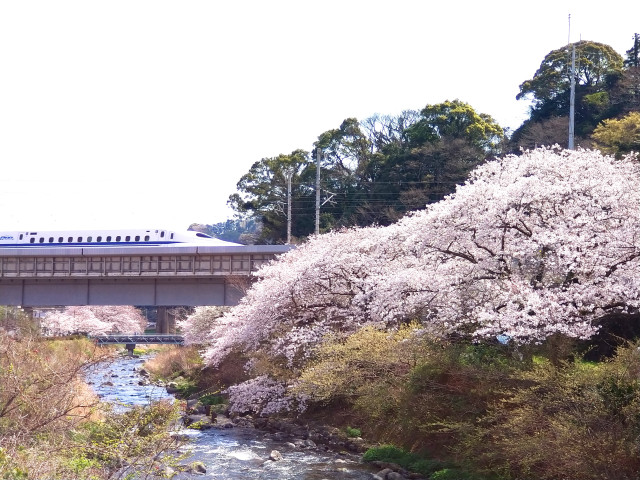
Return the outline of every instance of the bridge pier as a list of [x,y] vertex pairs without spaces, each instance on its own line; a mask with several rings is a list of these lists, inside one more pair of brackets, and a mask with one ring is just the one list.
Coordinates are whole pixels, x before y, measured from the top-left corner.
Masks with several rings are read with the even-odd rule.
[[136,346],[137,345],[132,343],[128,343],[125,345],[128,352],[129,357],[133,357],[134,353],[134,350]]
[[176,323],[175,316],[168,307],[160,306],[156,308],[157,310],[156,333],[161,334],[176,334]]

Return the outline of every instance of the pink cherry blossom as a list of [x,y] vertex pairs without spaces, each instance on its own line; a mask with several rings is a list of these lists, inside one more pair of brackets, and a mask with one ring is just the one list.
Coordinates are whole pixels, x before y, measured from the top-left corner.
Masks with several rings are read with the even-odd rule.
[[184,320],[177,321],[177,327],[183,333],[185,344],[192,345],[200,345],[208,343],[209,339],[209,334],[217,321],[230,309],[228,307],[212,306],[206,306],[204,307],[196,307],[195,311]]
[[147,322],[139,310],[132,306],[70,306],[61,311],[51,312],[42,319],[41,326],[49,333],[55,335],[63,335],[77,333],[84,333],[94,335],[109,333],[140,333],[144,331]]
[[504,335],[517,342],[539,341],[554,333],[585,339],[596,331],[593,321],[606,312],[636,310],[640,301],[640,171],[634,155],[618,160],[595,151],[542,148],[494,160],[476,169],[456,193],[388,227],[352,228],[316,236],[258,272],[259,279],[239,304],[212,325],[208,332],[207,362],[215,365],[235,349],[282,357],[293,367],[302,364],[329,333],[351,334],[367,324],[389,329],[412,320],[422,323],[425,334],[440,335],[459,331],[481,337]]

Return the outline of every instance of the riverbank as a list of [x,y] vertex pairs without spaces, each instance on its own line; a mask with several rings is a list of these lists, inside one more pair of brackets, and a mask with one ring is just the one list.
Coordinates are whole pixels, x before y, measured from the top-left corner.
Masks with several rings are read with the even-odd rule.
[[[195,401],[180,400],[181,420],[173,435],[187,442],[178,451],[188,456],[174,464],[164,474],[176,479],[193,479],[195,475],[202,475],[206,478],[220,478],[240,480],[259,479],[272,480],[310,478],[341,478],[353,480],[371,480],[377,469],[362,463],[360,455],[343,451],[339,452],[317,446],[313,441],[285,433],[283,429],[275,430],[275,425],[260,427],[260,422],[252,423],[249,417],[229,416],[208,410],[215,414],[216,422],[209,421],[202,405],[197,407]],[[101,398],[121,403],[125,400],[133,405],[148,403],[150,399],[161,400],[174,395],[167,393],[167,385],[149,381],[142,363],[149,358],[131,358],[123,357],[92,377],[93,386]],[[195,469],[195,465],[200,465],[200,472]],[[225,409],[218,404],[219,411]]]
[[[211,380],[198,376],[185,378],[185,370],[182,362],[175,360],[179,357],[192,357],[193,353],[183,349],[177,353],[173,347],[162,348],[159,355],[138,370],[144,383],[154,384],[165,388],[168,393],[180,397],[185,392],[191,392],[188,399],[183,398],[184,410],[183,421],[186,427],[200,432],[234,430],[246,433],[253,431],[264,440],[279,444],[279,449],[259,457],[252,456],[252,460],[262,462],[281,461],[284,456],[309,454],[322,455],[328,463],[343,464],[359,464],[362,470],[369,473],[366,478],[388,480],[417,479],[427,478],[422,474],[410,471],[407,465],[374,457],[368,462],[363,462],[363,454],[368,451],[374,451],[378,445],[366,442],[360,435],[360,429],[354,428],[333,426],[329,424],[323,414],[315,416],[307,414],[294,416],[276,415],[265,416],[246,414],[231,413],[227,401],[226,395],[206,393],[202,396],[192,391],[197,388],[198,381],[206,383]],[[147,369],[163,372],[168,378],[149,373]],[[203,389],[210,392],[211,384]],[[172,371],[167,364],[171,364],[176,371]]]
[[[283,438],[291,434],[299,440],[309,439],[331,451],[346,451],[348,438],[317,441],[327,432],[360,430],[365,440],[355,451],[373,446],[363,457],[368,460],[400,465],[396,473],[414,472],[432,480],[454,479],[458,480],[569,479],[634,479],[640,469],[636,441],[640,415],[640,348],[638,344],[621,345],[614,356],[593,362],[582,360],[586,347],[566,338],[555,337],[540,345],[526,347],[498,344],[477,344],[455,340],[411,344],[380,333],[375,342],[357,343],[351,352],[349,341],[339,346],[347,353],[333,351],[315,364],[317,375],[299,377],[309,385],[317,385],[330,394],[320,401],[308,402],[306,411],[264,415],[242,408],[242,414],[232,413],[221,420],[216,416],[214,423],[244,424],[272,431]],[[208,393],[223,390],[220,378],[232,378],[235,372],[205,369],[189,381]],[[225,412],[238,412],[232,405]]]

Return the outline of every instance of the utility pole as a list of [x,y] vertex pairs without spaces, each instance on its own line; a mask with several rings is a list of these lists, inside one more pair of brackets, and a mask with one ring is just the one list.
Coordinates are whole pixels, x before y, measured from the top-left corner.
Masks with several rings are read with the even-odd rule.
[[320,148],[316,148],[316,195],[315,218],[315,234],[317,235],[319,234],[320,214],[320,166],[321,152]]
[[291,186],[293,171],[290,167],[285,173],[287,180],[287,237],[286,244],[290,244],[291,240],[291,207],[292,202],[291,199],[291,190],[292,190]]
[[569,125],[569,130],[568,149],[574,150],[574,135],[575,113],[575,44],[573,44],[572,49],[572,56],[571,79],[570,102]]
[[[571,74],[570,99],[569,127],[568,149],[574,150],[574,135],[575,113],[575,44],[572,44],[572,56],[571,69],[570,76]],[[570,38],[571,32],[571,17],[570,13],[568,18],[569,22],[569,44],[571,44]]]

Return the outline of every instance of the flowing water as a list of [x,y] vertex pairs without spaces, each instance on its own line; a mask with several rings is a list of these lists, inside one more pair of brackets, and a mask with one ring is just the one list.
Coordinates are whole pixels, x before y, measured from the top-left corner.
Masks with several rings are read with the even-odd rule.
[[[178,479],[201,478],[210,479],[247,480],[251,479],[270,480],[298,479],[303,480],[343,479],[348,480],[363,480],[372,478],[372,470],[354,457],[349,457],[329,452],[324,452],[313,449],[299,449],[286,442],[276,440],[269,434],[256,429],[245,428],[198,430],[183,429],[180,433],[188,436],[191,440],[186,448],[192,454],[184,463],[199,461],[205,464],[207,471],[204,475],[181,473],[174,478]],[[128,405],[136,405],[147,404],[151,401],[172,397],[163,388],[152,385],[138,385],[141,378],[136,372],[147,359],[122,357],[112,362],[101,365],[87,378],[102,401],[113,403],[117,408],[124,408]],[[278,450],[284,458],[279,461],[268,461],[271,450]]]

